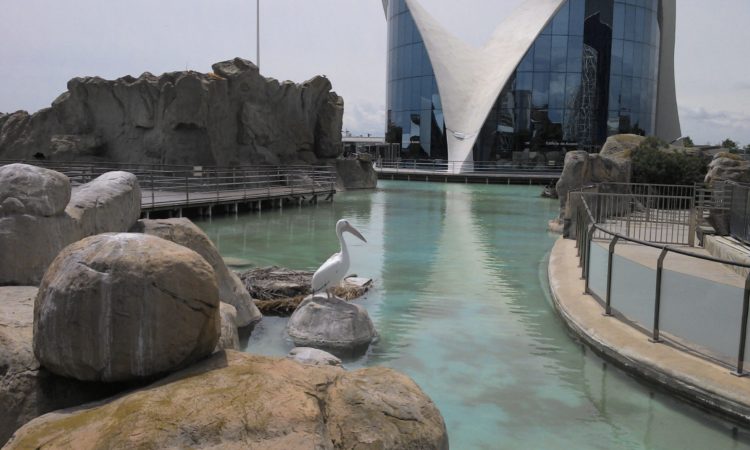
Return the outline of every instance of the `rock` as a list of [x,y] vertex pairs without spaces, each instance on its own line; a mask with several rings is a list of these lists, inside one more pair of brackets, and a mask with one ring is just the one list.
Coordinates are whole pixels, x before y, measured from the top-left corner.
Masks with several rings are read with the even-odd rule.
[[347,302],[336,297],[326,298],[326,296],[317,295],[304,300],[289,319],[286,330],[297,347],[311,347],[326,350],[338,356],[353,357],[364,353],[372,341],[377,338],[377,333],[367,311],[359,305]]
[[342,362],[340,359],[329,353],[318,349],[306,347],[296,347],[291,350],[287,357],[302,364],[326,366],[342,366]]
[[227,349],[234,350],[240,350],[239,337],[236,318],[237,314],[236,309],[231,305],[221,302],[220,307],[220,336],[215,351],[219,351]]
[[0,409],[3,415],[0,425],[0,447],[8,440],[13,432],[29,421],[45,413],[59,409],[71,407],[110,396],[123,388],[117,385],[107,385],[87,383],[56,376],[41,368],[33,353],[32,342],[34,300],[39,290],[35,287],[22,286],[18,287],[0,287]]
[[436,406],[411,379],[390,369],[370,368],[349,372],[334,367],[308,366],[290,361],[227,351],[215,355],[211,358],[144,389],[107,401],[72,410],[55,412],[33,420],[18,431],[8,444],[7,449],[75,447],[80,450],[102,448],[119,449],[142,448],[219,448],[308,449],[448,449],[448,439],[444,422]]
[[107,172],[90,182],[81,186],[75,190],[66,211],[80,226],[83,237],[108,232],[124,232],[130,229],[140,216],[141,208],[141,193],[136,176],[127,172],[115,171],[117,172]]
[[126,76],[113,81],[96,77],[74,78],[67,83],[68,90],[57,98],[50,107],[31,115],[22,111],[3,117],[0,123],[0,159],[30,159],[36,153],[49,160],[109,161],[122,163],[221,166],[244,164],[316,164],[336,158],[342,152],[341,137],[343,101],[334,91],[328,78],[319,76],[300,84],[261,77],[256,66],[249,61],[236,59],[213,64],[213,73],[206,74],[190,71],[166,73],[158,77],[146,72],[137,78]]
[[77,187],[72,195],[69,179],[60,173],[24,164],[12,164],[0,167],[0,198],[6,197],[0,204],[0,256],[14,263],[0,265],[0,285],[38,285],[48,266],[64,247],[89,235],[106,232],[127,231],[140,216],[140,191],[135,176],[125,172],[112,172],[106,173],[87,184]]
[[366,161],[355,159],[337,159],[335,163],[337,174],[337,189],[342,189],[346,190],[353,189],[375,189],[377,186],[377,174],[374,169],[372,161]]
[[722,152],[715,155],[708,167],[708,172],[705,178],[705,183],[710,184],[719,181],[730,181],[742,183],[750,183],[750,162],[739,156],[726,152]]
[[82,237],[79,228],[74,220],[66,214],[50,217],[43,217],[27,215],[13,215],[0,218],[0,256],[5,262],[0,265],[0,285],[38,285],[48,267],[60,251],[66,246]]
[[219,299],[213,269],[200,255],[184,247],[153,236],[123,233],[92,236],[66,247],[55,259],[43,278],[35,304],[34,315],[34,352],[43,367],[56,374],[80,380],[112,382],[146,379],[182,368],[212,353],[219,338]]
[[184,218],[177,218],[173,219],[151,220],[139,220],[131,231],[160,237],[186,247],[200,254],[212,267],[216,275],[216,282],[219,288],[219,294],[221,301],[236,307],[237,317],[237,326],[242,327],[253,325],[262,319],[262,315],[253,302],[252,298],[237,275],[228,269],[223,259],[216,248],[205,233],[188,219]]
[[604,155],[590,154],[585,151],[573,151],[566,154],[564,167],[560,178],[556,184],[556,188],[560,203],[561,211],[560,217],[564,216],[567,203],[568,193],[590,184],[609,182],[629,183],[631,176],[631,164],[629,159]]
[[26,214],[34,216],[48,217],[61,214],[65,209],[71,197],[71,187],[69,179],[64,175],[58,172],[40,167],[24,164],[11,164],[0,167],[0,206],[0,216],[12,214]]
[[610,136],[606,141],[599,153],[601,156],[614,157],[624,159],[631,159],[632,153],[646,138],[643,136],[632,134],[620,134],[618,135]]

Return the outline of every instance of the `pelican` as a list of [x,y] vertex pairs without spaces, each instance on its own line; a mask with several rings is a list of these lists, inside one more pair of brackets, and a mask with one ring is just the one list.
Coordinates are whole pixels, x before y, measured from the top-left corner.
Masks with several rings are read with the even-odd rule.
[[350,224],[347,220],[341,219],[336,223],[336,231],[340,244],[341,248],[340,252],[334,254],[324,263],[317,269],[312,278],[312,286],[313,296],[324,289],[329,299],[331,295],[331,289],[337,286],[343,280],[350,265],[350,258],[348,248],[343,236],[343,232],[348,232],[365,242],[367,242],[358,230]]

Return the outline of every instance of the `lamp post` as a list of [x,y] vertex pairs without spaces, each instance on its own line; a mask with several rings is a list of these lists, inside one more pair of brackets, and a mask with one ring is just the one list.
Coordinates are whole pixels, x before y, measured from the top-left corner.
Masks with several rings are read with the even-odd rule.
[[260,72],[260,0],[256,0],[256,58],[256,64]]

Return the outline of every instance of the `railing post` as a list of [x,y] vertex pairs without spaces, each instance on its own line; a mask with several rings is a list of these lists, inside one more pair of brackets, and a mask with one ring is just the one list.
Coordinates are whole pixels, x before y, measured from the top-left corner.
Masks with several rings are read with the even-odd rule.
[[737,368],[732,374],[739,377],[743,377],[747,375],[744,372],[745,345],[747,336],[748,318],[748,310],[750,307],[750,273],[746,279],[743,301],[743,306],[740,337]]
[[611,299],[612,277],[613,258],[614,254],[615,248],[619,240],[619,236],[615,236],[612,240],[609,246],[608,258],[607,279],[606,289],[605,308],[604,316],[611,316]]
[[657,262],[655,294],[655,303],[654,310],[653,329],[652,336],[650,340],[651,342],[656,343],[661,342],[660,337],[660,311],[663,267],[664,261],[669,251],[668,247],[666,245],[661,252]]

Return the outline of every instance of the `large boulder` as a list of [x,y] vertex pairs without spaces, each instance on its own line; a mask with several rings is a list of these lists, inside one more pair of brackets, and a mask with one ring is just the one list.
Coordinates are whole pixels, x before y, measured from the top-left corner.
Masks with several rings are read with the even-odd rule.
[[6,260],[14,263],[0,265],[0,285],[38,285],[48,266],[64,247],[89,235],[106,232],[127,231],[140,216],[140,190],[135,176],[125,172],[108,172],[84,185],[76,187],[72,194],[69,179],[61,173],[25,164],[13,164],[0,167],[0,254]]
[[69,179],[62,173],[40,167],[24,164],[11,164],[0,167],[0,216],[15,214],[24,214],[45,217],[60,215],[64,211],[71,197],[71,187]]
[[214,271],[200,255],[184,247],[153,236],[123,233],[92,236],[66,247],[52,263],[42,281],[34,307],[34,352],[42,366],[56,374],[80,380],[109,382],[139,380],[152,377],[182,368],[212,353],[219,338],[219,300]]
[[126,163],[219,166],[243,164],[316,164],[336,158],[342,151],[341,139],[343,101],[333,90],[327,77],[319,76],[300,84],[263,77],[250,61],[236,58],[214,64],[212,73],[185,71],[167,73],[157,76],[146,72],[137,78],[126,76],[109,81],[98,77],[73,78],[67,83],[67,91],[58,97],[51,106],[32,115],[22,111],[4,116],[0,122],[0,159],[29,159],[39,153],[49,160],[108,161]]
[[296,346],[301,347],[311,347],[326,350],[338,356],[353,357],[364,353],[372,341],[379,337],[365,308],[359,305],[353,304],[336,297],[327,297],[323,295],[316,295],[308,298],[303,301],[289,319],[287,326],[287,332]]
[[201,255],[212,267],[215,273],[221,301],[236,307],[237,317],[237,325],[242,328],[257,323],[263,316],[255,305],[250,295],[237,275],[228,269],[220,254],[207,235],[187,218],[176,218],[174,219],[148,220],[140,220],[133,226],[132,231],[160,237],[191,249]]
[[337,189],[343,190],[364,189],[375,189],[377,186],[377,172],[375,172],[372,161],[356,159],[338,159],[335,163],[337,174]]
[[2,416],[0,423],[0,447],[4,444],[16,430],[29,421],[45,413],[78,405],[111,396],[123,387],[115,385],[107,385],[82,382],[54,375],[41,368],[33,353],[32,341],[33,327],[33,308],[38,289],[36,287],[19,286],[15,287],[0,287],[0,409]]
[[4,261],[0,266],[0,285],[38,285],[46,270],[60,251],[66,246],[82,237],[79,228],[74,220],[66,214],[50,217],[44,217],[21,214],[0,217],[0,257]]
[[708,167],[708,172],[705,178],[705,183],[710,184],[720,181],[730,181],[742,183],[750,183],[750,162],[740,156],[726,152],[722,152],[715,155]]
[[612,155],[590,154],[585,151],[573,151],[566,154],[564,167],[561,176],[556,185],[557,193],[559,197],[561,212],[561,218],[564,214],[567,204],[568,193],[588,185],[608,182],[629,183],[631,178],[631,162],[629,157]]
[[148,387],[115,399],[72,410],[55,412],[36,419],[19,430],[7,445],[8,449],[43,448],[110,449],[153,448],[369,449],[448,449],[448,438],[444,421],[435,405],[411,379],[387,368],[371,368],[348,372],[333,367],[307,366],[290,361],[227,351]]
[[125,232],[139,219],[141,210],[141,193],[136,175],[126,172],[116,171],[105,173],[92,181],[79,187],[74,192],[66,211],[78,224],[84,237],[107,232]]

